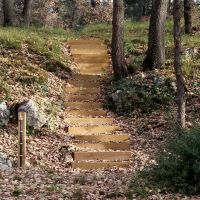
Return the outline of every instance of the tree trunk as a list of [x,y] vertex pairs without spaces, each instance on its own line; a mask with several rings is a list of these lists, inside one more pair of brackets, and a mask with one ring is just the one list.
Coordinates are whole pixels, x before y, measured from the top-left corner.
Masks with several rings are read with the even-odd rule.
[[97,4],[96,0],[91,0],[91,5],[94,9],[95,8]]
[[177,84],[177,102],[178,110],[177,121],[180,127],[185,128],[185,107],[186,103],[185,92],[185,83],[182,70],[181,57],[181,4],[181,0],[174,0],[174,14],[173,12],[174,18],[174,47],[175,45],[174,52],[174,65],[176,78]]
[[3,0],[3,5],[4,21],[4,26],[12,26],[14,23],[14,0]]
[[71,3],[70,7],[71,11],[71,16],[69,28],[74,28],[77,21],[77,7],[76,0],[71,0],[70,3],[71,1],[70,5]]
[[185,29],[185,33],[187,34],[191,34],[192,32],[192,0],[184,0],[184,13]]
[[145,4],[144,0],[138,0],[138,20],[141,20],[142,16],[144,16],[145,10]]
[[32,11],[32,8],[33,0],[25,0],[24,2],[24,6],[22,14],[24,21],[25,25],[29,25],[30,24],[30,20]]
[[152,12],[150,20],[149,30],[148,43],[148,48],[147,52],[146,57],[142,65],[143,66],[143,70],[153,70],[156,68],[163,68],[165,65],[165,25],[167,13],[168,1],[166,0],[154,0],[153,3],[152,8]]
[[116,79],[120,79],[126,76],[127,76],[127,70],[125,65],[124,52],[123,38],[124,36],[124,5],[123,0],[114,0],[113,3],[113,22],[112,41],[112,61],[114,73]]

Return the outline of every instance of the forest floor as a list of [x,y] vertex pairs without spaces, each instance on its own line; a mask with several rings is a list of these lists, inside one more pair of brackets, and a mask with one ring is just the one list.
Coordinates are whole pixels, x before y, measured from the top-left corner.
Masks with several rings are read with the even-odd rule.
[[[159,149],[164,143],[171,121],[165,110],[161,109],[151,113],[135,117],[123,117],[112,114],[127,133],[130,133],[133,153],[133,165],[126,169],[97,170],[85,171],[71,169],[70,164],[72,157],[66,152],[61,151],[62,147],[71,143],[71,139],[66,133],[66,127],[63,121],[65,115],[63,101],[63,89],[70,75],[70,70],[74,70],[75,67],[69,58],[68,50],[65,44],[67,38],[98,36],[102,32],[104,33],[103,38],[109,43],[107,39],[110,37],[110,27],[105,25],[99,25],[95,26],[90,26],[79,33],[67,33],[61,30],[48,29],[38,29],[32,28],[27,30],[15,29],[5,29],[0,31],[0,39],[1,43],[0,50],[0,72],[1,76],[0,83],[0,93],[1,99],[6,101],[8,105],[20,102],[30,98],[35,100],[49,117],[49,124],[40,131],[33,134],[28,133],[27,138],[27,166],[26,170],[20,170],[16,168],[17,162],[17,127],[16,122],[11,123],[5,128],[0,129],[0,152],[6,153],[12,161],[14,167],[12,171],[0,172],[0,195],[2,200],[23,199],[52,199],[86,199],[90,200],[105,199],[128,199],[128,185],[132,177],[137,170],[141,170],[150,164],[154,163],[155,157]],[[126,51],[128,60],[132,55],[138,62],[139,65],[144,55],[146,39],[143,35],[147,34],[147,22],[133,27],[128,22],[127,26]],[[160,190],[150,192],[148,188],[149,196],[145,197],[134,195],[131,199],[200,199],[200,197],[195,196],[191,197],[187,197],[177,194],[160,193]],[[191,124],[194,117],[194,110],[200,108],[200,97],[197,95],[188,102],[188,110],[192,110],[186,117]],[[186,35],[184,41],[194,47],[200,47],[200,42],[198,35],[194,35],[192,40]],[[172,118],[176,112],[175,105],[171,105]],[[172,39],[169,35],[167,44],[172,45]],[[194,64],[199,66],[199,59],[196,59]],[[169,55],[168,63],[172,64],[172,59]],[[199,111],[195,119],[199,120]],[[195,79],[200,82],[199,76]],[[132,38],[131,43],[127,42]],[[56,66],[56,70],[51,68]],[[193,73],[194,69],[188,73]],[[199,73],[198,69],[195,73]]]

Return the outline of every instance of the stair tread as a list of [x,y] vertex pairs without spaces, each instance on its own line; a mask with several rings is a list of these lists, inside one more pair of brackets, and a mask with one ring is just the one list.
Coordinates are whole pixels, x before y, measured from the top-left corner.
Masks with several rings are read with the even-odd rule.
[[92,102],[94,103],[88,102],[65,102],[65,107],[75,108],[84,109],[98,109],[96,110],[100,109],[103,109],[103,104],[98,102]]
[[125,150],[130,150],[130,143],[128,142],[118,142],[120,143],[114,142],[103,142],[101,143],[82,143],[74,144],[75,147],[87,149],[104,150],[118,150],[122,151]]
[[104,76],[94,75],[88,75],[74,74],[73,77],[73,79],[83,81],[89,81],[94,82],[92,81],[99,82],[100,82],[104,79],[106,78]]
[[113,122],[113,118],[93,118],[89,117],[87,118],[65,118],[64,122],[68,123],[69,124],[112,124]]
[[76,87],[66,87],[65,90],[66,93],[74,94],[78,94],[77,93],[81,95],[81,94],[83,95],[88,94],[92,94],[96,95],[100,93],[101,92],[100,88],[90,88]]
[[77,63],[76,62],[76,66],[79,68],[85,68],[83,69],[87,68],[89,69],[100,68],[109,68],[109,63],[105,62],[106,63],[79,63],[81,62]]
[[69,40],[68,39],[67,44],[72,45],[77,44],[75,45],[83,44],[81,45],[88,44],[98,44],[99,45],[104,44],[101,40],[97,39],[89,39],[87,40],[83,39],[80,39],[76,40]]
[[104,62],[105,63],[109,63],[110,65],[111,61],[111,60],[109,56],[108,55],[106,56],[99,56],[99,55],[95,57],[96,56],[92,56],[90,55],[84,56],[80,54],[78,55],[73,55],[73,60],[74,58],[75,63],[79,64],[80,63],[100,63]]
[[121,130],[121,127],[117,126],[113,126],[115,125],[111,126],[95,126],[79,127],[69,127],[68,130],[69,134],[76,135],[84,135],[88,134],[92,135],[94,134],[109,133],[113,133],[113,132]]
[[84,116],[86,117],[89,116],[87,117],[92,116],[106,116],[107,114],[108,113],[104,110],[90,110],[92,111],[84,110],[70,110],[65,112],[68,114],[78,116]]
[[87,81],[75,80],[70,80],[67,82],[71,85],[75,86],[76,87],[91,88],[100,88],[101,84],[101,82],[91,82]]
[[130,166],[131,164],[130,160],[125,162],[73,162],[72,164],[72,168],[76,169],[79,168],[84,170],[97,169],[110,168],[117,167],[126,168]]
[[98,101],[99,97],[91,95],[80,95],[74,94],[76,95],[72,94],[68,94],[68,96],[67,94],[64,100],[67,101],[81,101],[82,102],[87,101],[85,102],[90,101],[90,102],[93,101],[91,102]]
[[98,135],[75,135],[75,140],[81,141],[92,142],[120,142],[129,141],[129,135],[127,134],[114,134],[110,135],[106,134],[102,134]]
[[108,152],[74,152],[74,160],[77,161],[95,160],[100,160],[115,161],[130,160],[131,156],[131,151],[124,151],[118,152],[114,151],[110,152],[112,151]]

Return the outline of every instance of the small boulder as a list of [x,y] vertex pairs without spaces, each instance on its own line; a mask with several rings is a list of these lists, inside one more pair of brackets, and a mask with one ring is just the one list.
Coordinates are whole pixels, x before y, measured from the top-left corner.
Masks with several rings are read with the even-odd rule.
[[0,105],[0,126],[6,126],[8,124],[10,116],[10,111],[7,106],[5,102],[1,102]]
[[8,170],[12,168],[12,164],[10,160],[9,160],[7,155],[2,153],[0,153],[0,171]]
[[35,130],[39,130],[40,128],[46,124],[47,120],[47,118],[44,112],[40,109],[39,108],[36,102],[32,100],[28,100],[21,105],[18,110],[20,112],[26,112],[27,114],[27,125],[31,128]]

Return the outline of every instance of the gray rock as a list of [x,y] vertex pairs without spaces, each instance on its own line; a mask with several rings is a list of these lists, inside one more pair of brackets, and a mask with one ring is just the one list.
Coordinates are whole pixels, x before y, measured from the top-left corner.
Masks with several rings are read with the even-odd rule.
[[7,106],[5,102],[1,102],[0,105],[0,126],[6,126],[8,124],[10,116],[10,111]]
[[27,125],[35,130],[39,130],[40,128],[46,124],[47,120],[47,118],[44,112],[40,109],[39,108],[36,102],[32,100],[28,100],[19,107],[18,111],[21,112],[26,112],[27,114]]
[[117,90],[117,91],[111,94],[111,96],[114,102],[118,101],[120,98],[120,96],[122,92],[121,90]]
[[10,160],[8,158],[6,154],[0,153],[0,171],[7,170],[11,169],[12,168],[12,164]]
[[199,49],[194,47],[189,47],[191,48],[187,48],[185,51],[185,58],[186,60],[190,60],[194,58],[198,55],[199,51],[198,53]]

